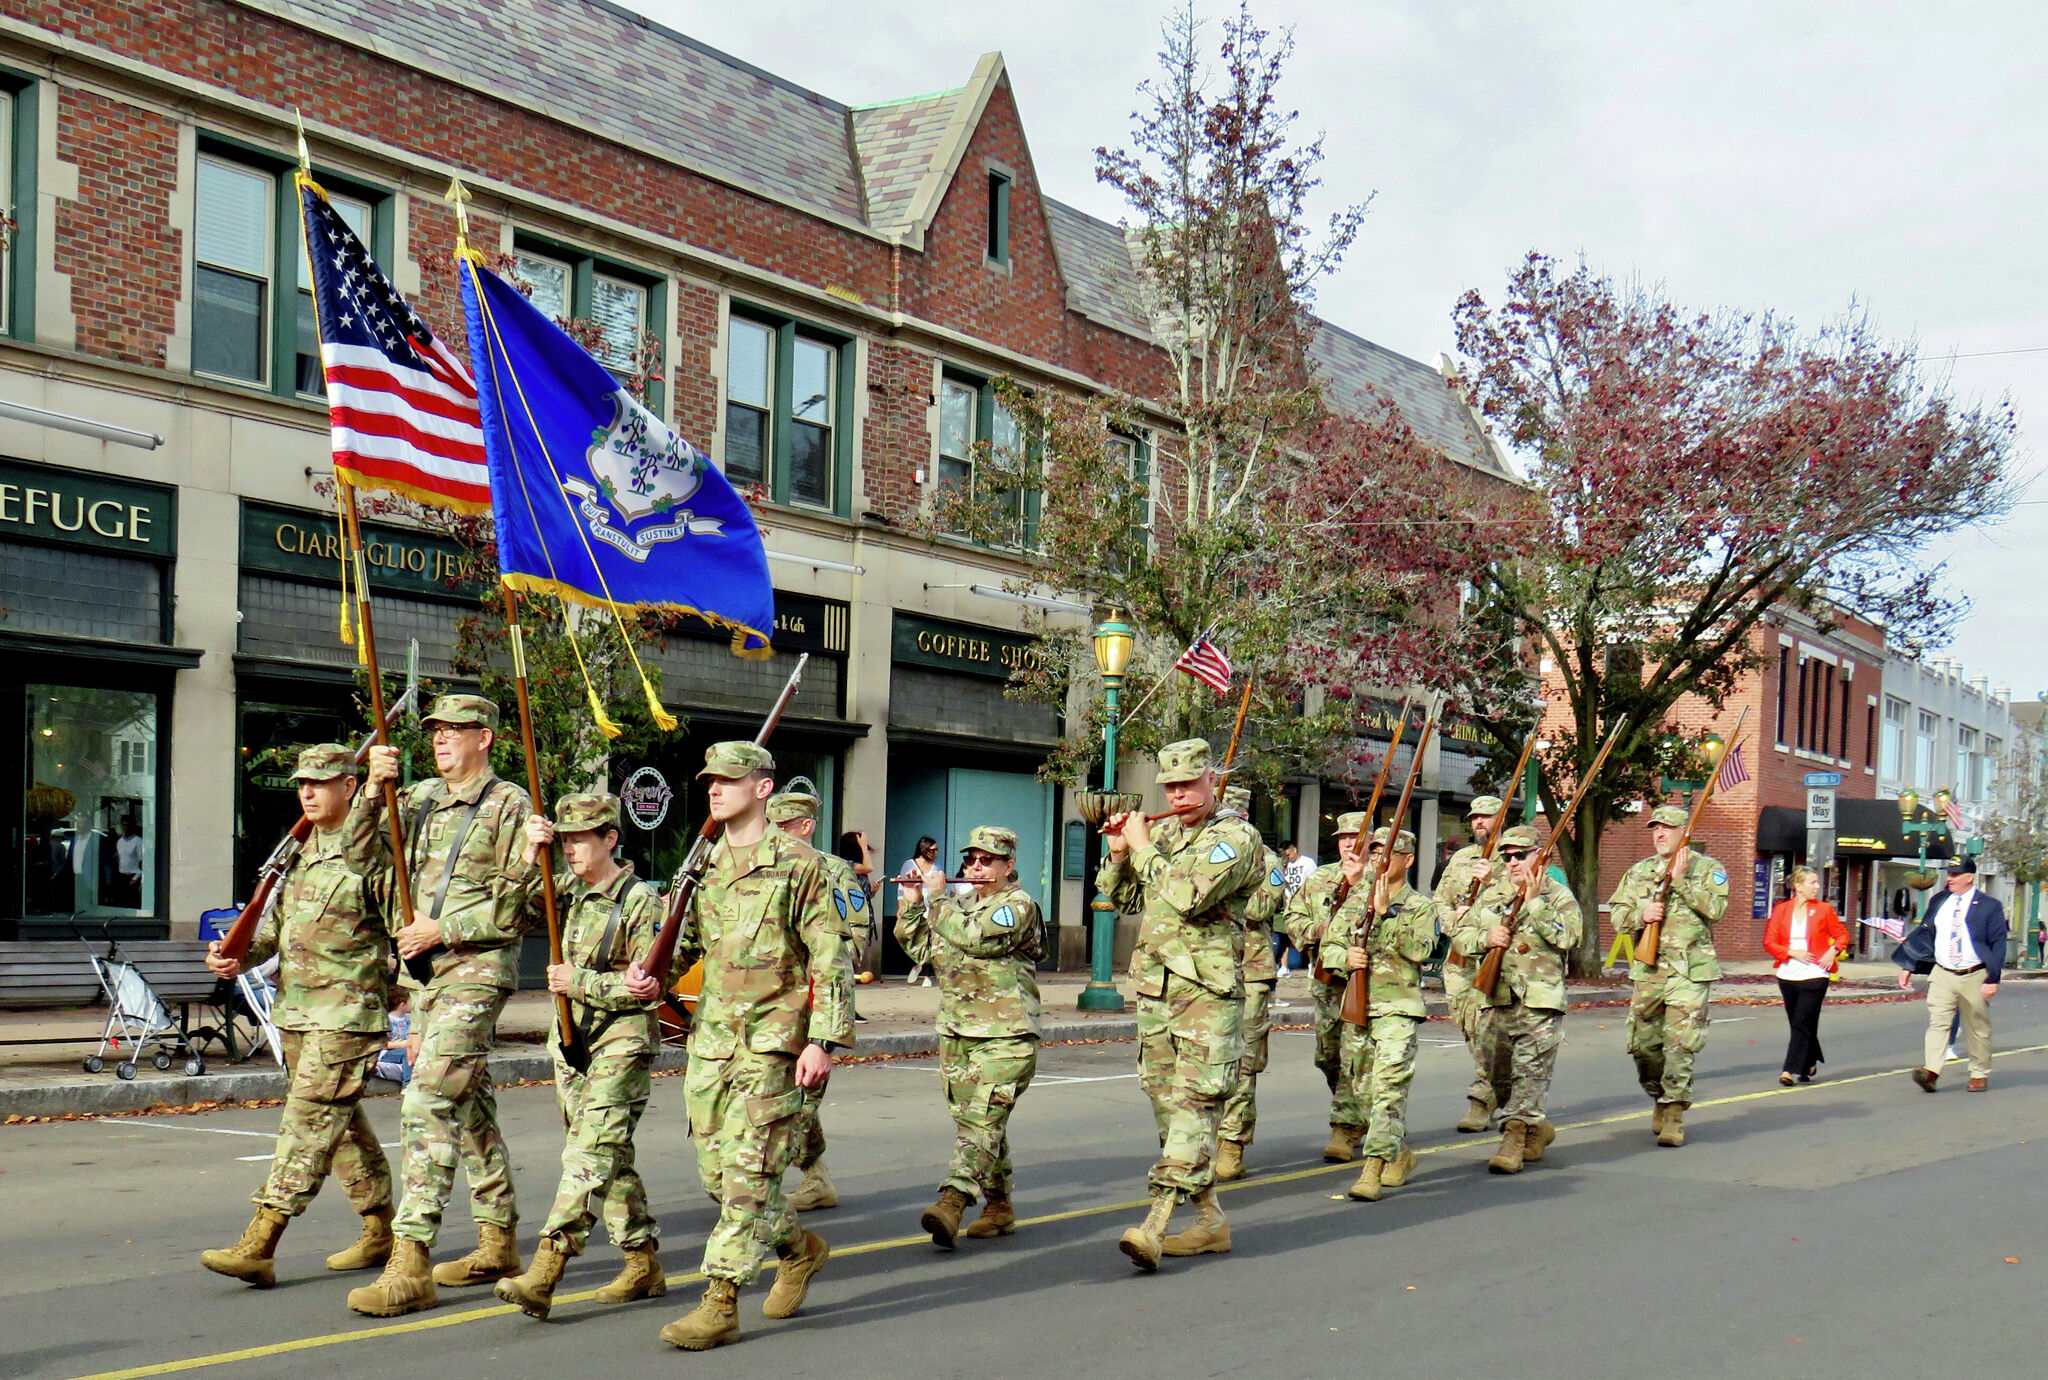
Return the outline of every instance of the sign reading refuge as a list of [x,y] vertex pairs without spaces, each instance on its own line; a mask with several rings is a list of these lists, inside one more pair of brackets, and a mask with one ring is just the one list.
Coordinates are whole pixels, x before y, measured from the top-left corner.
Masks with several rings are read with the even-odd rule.
[[1040,665],[1043,654],[1035,638],[983,626],[955,623],[897,610],[893,620],[893,659],[899,662],[1006,680],[1018,669]]
[[[470,600],[482,595],[470,556],[458,543],[432,534],[367,522],[363,525],[364,553],[373,589],[419,597]],[[345,550],[336,515],[247,501],[242,504],[241,567],[339,585],[339,562]]]
[[17,538],[141,557],[168,559],[175,557],[175,489],[99,474],[0,458],[0,538]]

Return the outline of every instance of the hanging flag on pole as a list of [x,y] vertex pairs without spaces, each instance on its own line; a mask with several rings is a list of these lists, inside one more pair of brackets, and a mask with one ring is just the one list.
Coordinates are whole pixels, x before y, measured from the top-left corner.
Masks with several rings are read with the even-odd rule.
[[409,305],[311,178],[300,177],[300,191],[331,420],[333,461],[339,478],[358,487],[388,490],[424,503],[470,513],[488,512],[491,498],[477,393],[468,371]]
[[1941,802],[1942,811],[1951,831],[1959,838],[1966,837],[1970,832],[1962,809],[1958,801],[1951,795]]
[[1208,685],[1220,695],[1229,693],[1233,672],[1231,664],[1222,652],[1206,635],[1202,635],[1175,661],[1175,668]]
[[1737,744],[1728,752],[1721,765],[1716,788],[1718,792],[1724,793],[1749,780],[1749,774],[1743,761],[1741,745]]
[[752,659],[768,657],[775,610],[763,541],[752,512],[706,456],[634,399],[595,359],[471,252],[458,259],[490,473],[499,567],[505,585],[622,612],[651,609],[690,614],[731,631],[733,652]]

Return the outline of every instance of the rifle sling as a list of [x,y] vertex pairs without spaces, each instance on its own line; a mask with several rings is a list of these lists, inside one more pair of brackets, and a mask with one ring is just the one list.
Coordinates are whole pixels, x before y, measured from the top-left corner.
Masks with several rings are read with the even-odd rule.
[[[493,781],[467,809],[449,850],[442,880],[429,917],[438,923],[450,888],[454,869],[476,817],[501,781]],[[438,804],[430,798],[422,803],[415,814],[407,848],[411,855],[411,874],[416,877],[420,874],[423,855],[423,829],[425,821]],[[414,961],[430,959],[433,953],[448,947],[445,943],[416,956]]]
[[[635,890],[646,883],[637,879],[620,890],[611,907],[607,923],[590,967],[594,971],[602,973],[611,971],[614,949],[627,902]],[[603,1019],[589,1024],[579,1021],[576,1029],[586,1049],[596,1042],[624,1012],[616,1010],[604,1011]],[[579,1001],[573,1005],[588,1016],[592,1009]]]

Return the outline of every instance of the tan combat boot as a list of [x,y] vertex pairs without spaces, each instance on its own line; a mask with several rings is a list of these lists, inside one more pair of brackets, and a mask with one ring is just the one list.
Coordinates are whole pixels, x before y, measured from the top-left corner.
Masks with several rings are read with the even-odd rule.
[[1378,1201],[1382,1194],[1382,1176],[1388,1161],[1376,1156],[1365,1158],[1359,1177],[1347,1192],[1347,1196],[1355,1200],[1366,1201]]
[[1525,1142],[1522,1156],[1525,1163],[1542,1161],[1544,1149],[1556,1139],[1556,1128],[1547,1119],[1526,1124]]
[[389,1259],[393,1243],[391,1225],[393,1210],[387,1206],[363,1215],[360,1237],[349,1247],[326,1258],[326,1267],[333,1271],[352,1271],[381,1266]]
[[741,1341],[736,1308],[738,1287],[733,1281],[711,1278],[706,1281],[705,1290],[697,1309],[664,1327],[660,1334],[662,1339],[680,1348],[699,1351]]
[[928,1232],[936,1245],[946,1249],[955,1249],[961,1218],[970,1200],[958,1190],[949,1186],[942,1189],[936,1202],[920,1216],[920,1229]]
[[434,1283],[443,1287],[464,1287],[484,1284],[518,1274],[522,1268],[512,1228],[479,1223],[479,1245],[464,1257],[435,1266],[432,1272]]
[[1215,1170],[1215,1179],[1220,1182],[1233,1182],[1243,1177],[1245,1170],[1244,1156],[1245,1144],[1239,1141],[1225,1139],[1220,1141]]
[[493,1291],[499,1299],[514,1304],[530,1317],[546,1320],[551,1310],[553,1293],[561,1278],[568,1255],[554,1237],[543,1237],[537,1247],[530,1265],[523,1274],[497,1280]]
[[991,1194],[984,1201],[982,1209],[976,1220],[965,1228],[963,1234],[970,1238],[985,1239],[1015,1234],[1016,1220],[1011,1202],[1007,1197],[999,1197]]
[[1674,1148],[1682,1146],[1685,1142],[1683,1115],[1689,1104],[1673,1102],[1661,1105],[1664,1113],[1657,1141],[1659,1147]]
[[1177,1257],[1191,1256],[1206,1253],[1228,1253],[1231,1249],[1231,1235],[1228,1221],[1216,1201],[1214,1187],[1201,1191],[1194,1200],[1197,1207],[1197,1219],[1188,1229],[1163,1238],[1161,1245],[1162,1254]]
[[286,1215],[268,1207],[259,1207],[235,1247],[203,1252],[200,1259],[203,1266],[215,1272],[234,1277],[261,1288],[271,1288],[275,1282],[273,1258],[276,1244],[289,1220]]
[[763,1316],[770,1319],[783,1319],[794,1315],[802,1306],[812,1279],[829,1259],[830,1251],[825,1241],[814,1233],[802,1231],[797,1239],[779,1250],[781,1258],[773,1284],[763,1306]]
[[1333,1163],[1346,1163],[1356,1158],[1358,1149],[1365,1133],[1365,1128],[1333,1124],[1331,1130],[1331,1136],[1323,1152],[1323,1160]]
[[1388,1162],[1381,1175],[1381,1182],[1384,1187],[1395,1188],[1405,1185],[1416,1164],[1416,1153],[1404,1144],[1395,1158]]
[[1661,1137],[1667,1115],[1666,1103],[1658,1102],[1653,1104],[1653,1108],[1650,1128],[1653,1134]]
[[659,1262],[657,1243],[649,1243],[624,1249],[624,1263],[620,1272],[612,1281],[596,1291],[595,1296],[602,1302],[617,1304],[644,1298],[665,1296],[666,1278]]
[[1468,1097],[1468,1112],[1456,1125],[1456,1130],[1461,1133],[1483,1133],[1489,1129],[1495,1105],[1490,1100]]
[[805,1170],[803,1179],[797,1190],[787,1198],[787,1204],[792,1211],[799,1212],[833,1208],[839,1205],[835,1189],[822,1159]]
[[1170,1221],[1176,1202],[1175,1192],[1154,1190],[1147,1217],[1141,1225],[1126,1230],[1120,1239],[1119,1248],[1133,1263],[1146,1272],[1156,1272],[1164,1250],[1165,1230]]
[[398,1237],[380,1277],[371,1284],[351,1291],[347,1297],[347,1305],[351,1310],[371,1316],[395,1316],[436,1307],[437,1299],[426,1245]]
[[1506,1123],[1500,1147],[1488,1163],[1489,1171],[1498,1174],[1518,1174],[1523,1166],[1527,1129],[1526,1123],[1519,1119],[1511,1119]]

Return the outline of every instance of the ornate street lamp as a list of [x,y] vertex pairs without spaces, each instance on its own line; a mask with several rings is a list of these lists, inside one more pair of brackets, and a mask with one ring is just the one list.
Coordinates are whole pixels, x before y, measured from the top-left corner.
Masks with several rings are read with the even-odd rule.
[[[1706,778],[1676,778],[1660,777],[1660,789],[1667,794],[1675,792],[1682,793],[1689,808],[1696,793],[1704,786]],[[1715,770],[1726,745],[1718,735],[1710,734],[1701,740],[1699,750],[1708,774]],[[1680,741],[1674,736],[1668,735],[1665,741],[1675,748]]]
[[[1106,688],[1106,715],[1104,728],[1103,789],[1106,794],[1116,791],[1119,691],[1133,652],[1135,639],[1133,628],[1119,619],[1113,618],[1096,626],[1092,639],[1095,659]],[[1093,928],[1091,939],[1090,981],[1078,997],[1080,1010],[1115,1012],[1125,1010],[1125,1001],[1113,980],[1114,943],[1117,915],[1112,901],[1099,889],[1091,905]]]
[[1937,790],[1934,797],[1935,808],[1924,812],[1918,793],[1910,788],[1900,794],[1896,803],[1902,817],[1901,832],[1908,838],[1919,838],[1918,863],[1915,875],[1907,883],[1920,891],[1933,886],[1934,879],[1928,871],[1928,850],[1931,838],[1946,835],[1946,806],[1951,797],[1947,789]]

